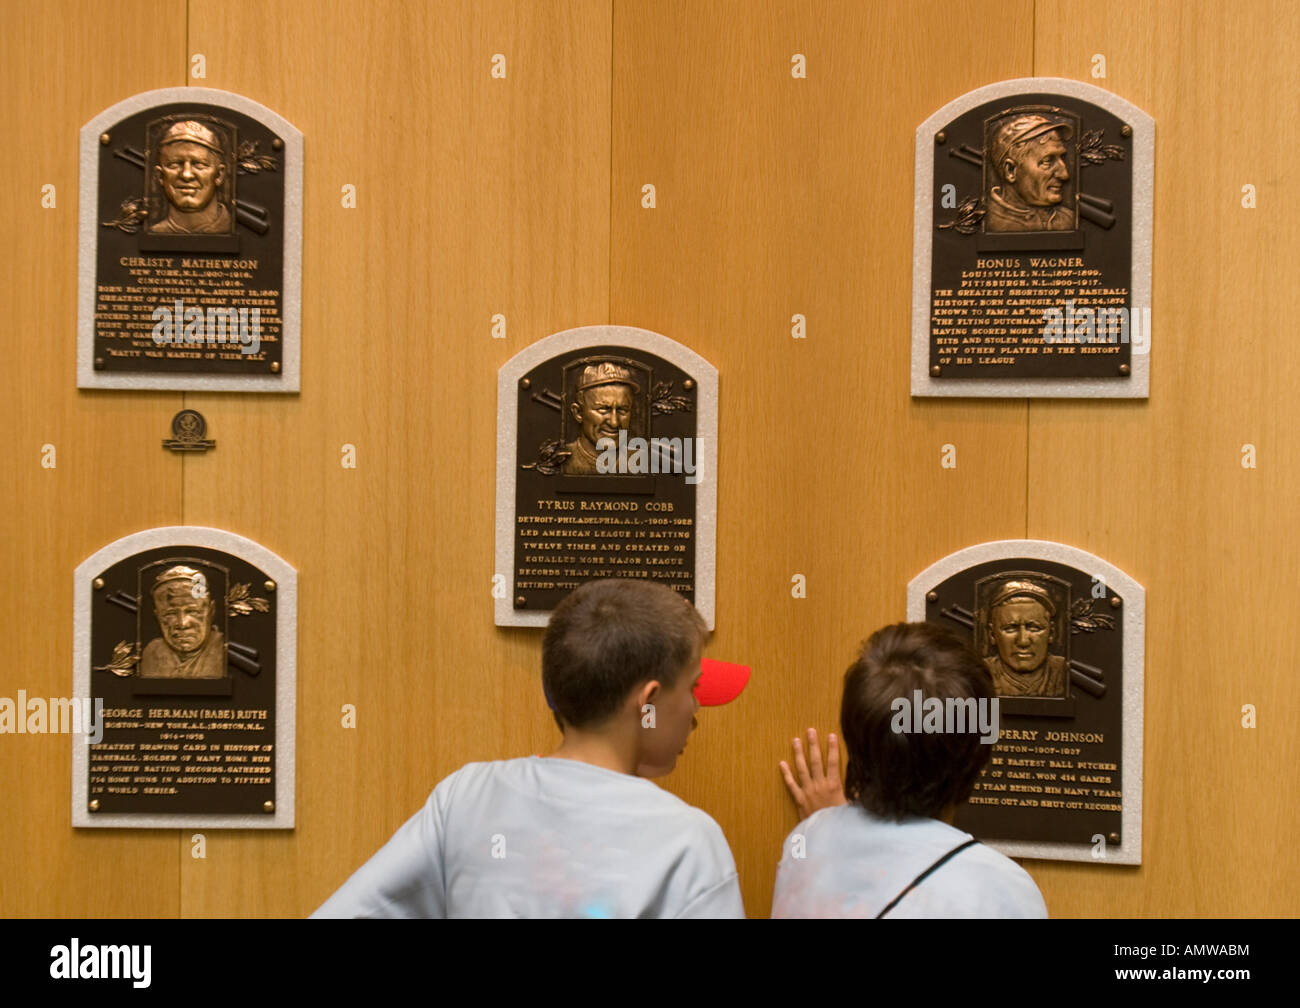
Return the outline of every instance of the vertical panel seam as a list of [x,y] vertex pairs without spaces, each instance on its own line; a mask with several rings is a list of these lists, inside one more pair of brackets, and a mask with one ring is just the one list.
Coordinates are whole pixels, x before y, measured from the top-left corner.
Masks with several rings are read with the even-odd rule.
[[[1031,453],[1030,448],[1031,426],[1032,400],[1026,399],[1025,429],[1026,433],[1025,446],[1025,487],[1024,538],[1029,539]],[[1037,33],[1036,29],[1038,0],[1031,0],[1031,75],[1038,76],[1036,53]]]
[[[177,830],[177,887],[176,894],[177,904],[176,914],[178,919],[183,918],[183,878],[185,834],[183,830]],[[192,0],[185,0],[185,27],[183,41],[182,68],[182,86],[188,86],[188,63],[191,8]],[[186,474],[185,453],[180,453],[180,478],[179,523],[185,525],[185,478]],[[186,392],[181,392],[181,409],[186,407]]]
[[606,323],[615,324],[612,312],[614,282],[612,244],[613,239],[614,213],[613,203],[615,162],[614,157],[614,70],[615,36],[614,24],[616,0],[610,0],[609,69],[609,116],[608,157],[609,184],[607,210],[608,223],[607,238],[607,300]]

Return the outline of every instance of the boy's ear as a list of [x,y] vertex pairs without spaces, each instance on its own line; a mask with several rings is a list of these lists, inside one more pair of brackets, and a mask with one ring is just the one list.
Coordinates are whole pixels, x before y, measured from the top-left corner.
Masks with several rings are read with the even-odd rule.
[[661,683],[657,680],[649,680],[641,685],[637,690],[637,705],[638,711],[648,703],[652,704],[656,702],[661,689]]

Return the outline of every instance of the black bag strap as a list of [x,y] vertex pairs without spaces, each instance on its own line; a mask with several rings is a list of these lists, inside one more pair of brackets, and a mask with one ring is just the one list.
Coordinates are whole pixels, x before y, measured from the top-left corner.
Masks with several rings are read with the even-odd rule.
[[893,909],[896,905],[925,879],[935,871],[963,850],[977,844],[979,840],[971,839],[959,845],[946,853],[921,873],[892,900],[875,918],[880,920]]

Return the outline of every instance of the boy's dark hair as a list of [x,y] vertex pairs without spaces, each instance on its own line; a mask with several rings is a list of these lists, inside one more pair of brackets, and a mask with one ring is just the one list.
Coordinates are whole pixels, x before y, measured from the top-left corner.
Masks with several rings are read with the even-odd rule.
[[981,742],[979,730],[970,725],[967,732],[909,733],[894,731],[896,698],[906,698],[910,709],[917,689],[926,698],[974,698],[981,706],[993,696],[992,676],[969,646],[954,634],[931,623],[900,623],[877,630],[863,645],[860,655],[845,675],[841,712],[841,729],[848,753],[845,795],[875,815],[897,821],[914,816],[934,818],[970,796],[976,779],[991,757],[992,745]]
[[542,667],[544,689],[559,718],[567,725],[582,728],[596,725],[613,715],[634,687],[653,679],[671,689],[688,663],[699,656],[707,635],[705,622],[685,598],[660,583],[629,579],[608,579],[587,582],[572,592],[554,609],[543,640]]

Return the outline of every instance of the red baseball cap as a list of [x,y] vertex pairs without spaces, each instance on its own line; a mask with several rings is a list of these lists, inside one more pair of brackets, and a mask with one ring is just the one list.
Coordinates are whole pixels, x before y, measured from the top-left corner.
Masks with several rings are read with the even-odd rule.
[[748,666],[706,658],[701,660],[701,677],[693,692],[701,706],[718,706],[726,704],[738,697],[747,684],[751,675],[751,670]]

